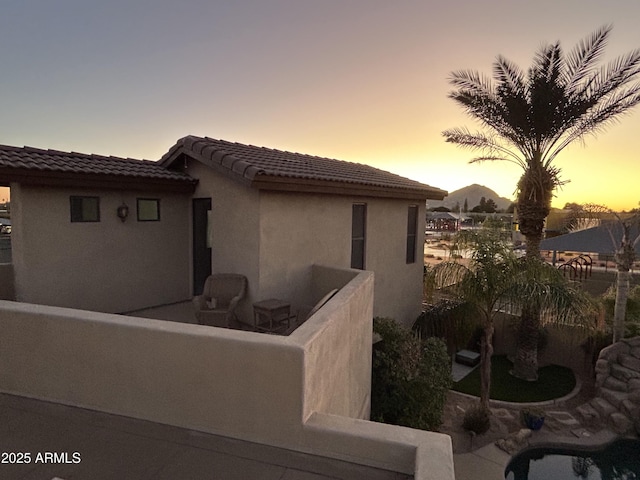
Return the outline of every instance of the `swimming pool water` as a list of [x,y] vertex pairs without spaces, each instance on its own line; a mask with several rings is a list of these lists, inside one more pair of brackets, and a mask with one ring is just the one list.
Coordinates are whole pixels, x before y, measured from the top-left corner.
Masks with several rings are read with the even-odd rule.
[[512,458],[505,470],[505,479],[510,480],[569,480],[573,479],[594,480],[640,480],[640,440],[626,439],[620,439],[601,447],[564,447],[542,446],[526,449]]

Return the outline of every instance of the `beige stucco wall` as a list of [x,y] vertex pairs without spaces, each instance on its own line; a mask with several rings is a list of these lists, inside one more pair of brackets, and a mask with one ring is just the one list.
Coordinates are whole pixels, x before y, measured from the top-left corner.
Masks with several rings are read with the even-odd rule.
[[[337,269],[314,265],[311,270],[312,284],[316,289],[311,295],[317,297],[334,288],[341,288],[330,302],[320,310],[321,314],[313,316],[292,334],[293,340],[302,343],[305,349],[305,365],[303,419],[307,419],[315,412],[365,419],[370,417],[371,364],[372,354],[372,317],[374,275],[370,272]],[[341,392],[336,395],[330,392]]]
[[[310,262],[344,268],[350,268],[351,254],[352,204],[357,203],[367,203],[366,252],[365,269],[375,272],[375,293],[373,315],[378,316],[389,316],[410,326],[421,312],[423,262],[422,255],[424,224],[424,201],[286,193],[260,192],[260,261],[258,290],[263,298],[274,297],[286,299],[295,305],[299,303],[314,303],[314,299],[305,298],[304,292],[310,278],[308,266]],[[406,264],[407,217],[409,205],[419,205],[416,263]]]
[[[238,315],[245,321],[250,323],[252,316],[252,304],[257,300],[259,277],[259,246],[260,238],[258,233],[260,209],[260,199],[257,191],[217,173],[210,168],[196,161],[189,161],[187,170],[188,174],[200,180],[193,196],[195,198],[211,198],[212,204],[211,221],[212,273],[239,273],[245,275],[248,280],[247,297],[239,304]],[[192,248],[190,243],[189,255],[192,256]]]
[[[374,315],[393,318],[410,327],[421,313],[423,286],[423,257],[425,222],[425,201],[391,200],[371,200],[367,215],[366,269],[376,272]],[[406,263],[407,217],[409,205],[418,205],[418,221],[416,245],[416,261],[410,264]]]
[[[366,268],[375,272],[375,297],[373,314],[377,316],[390,316],[410,326],[420,313],[422,296],[422,249],[424,226],[424,201],[372,198],[364,197],[258,191],[231,179],[196,161],[189,161],[187,172],[200,181],[193,197],[212,198],[212,271],[241,273],[247,276],[249,284],[248,295],[240,305],[239,314],[244,321],[252,322],[252,303],[268,298],[278,298],[291,302],[293,313],[318,301],[310,295],[311,264],[320,264],[349,269],[351,261],[351,238],[352,204],[367,203],[367,229]],[[419,205],[419,217],[416,263],[406,265],[407,210],[409,205]]]
[[[190,298],[189,281],[189,201],[187,195],[26,187],[12,184],[12,241],[16,299],[25,302],[78,308],[106,312],[119,312],[179,301]],[[70,223],[70,195],[100,196],[100,222],[82,223]],[[138,222],[136,218],[136,198],[160,198],[160,220],[156,222]],[[116,215],[116,210],[124,201],[130,208],[129,218],[123,223]]]
[[369,410],[371,346],[372,273],[342,272],[329,268],[313,266],[311,284],[321,286],[343,287],[326,306],[288,337],[28,304],[0,301],[0,391],[144,419],[387,469],[412,475],[418,480],[432,478],[454,480],[450,437],[443,435],[366,421]]

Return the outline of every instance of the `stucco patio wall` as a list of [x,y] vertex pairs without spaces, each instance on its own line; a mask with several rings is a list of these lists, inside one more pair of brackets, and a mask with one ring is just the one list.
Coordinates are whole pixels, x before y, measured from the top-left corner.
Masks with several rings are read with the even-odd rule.
[[5,300],[14,300],[15,298],[13,272],[13,264],[0,264],[0,299]]
[[[313,317],[289,337],[285,337],[23,303],[0,301],[0,391],[133,417],[355,462],[415,475],[415,479],[430,478],[453,479],[450,438],[443,435],[414,431],[366,421],[369,410],[373,276],[370,272],[359,272]],[[331,269],[314,268],[316,273],[331,278]],[[417,474],[425,464],[430,475]],[[435,471],[443,475],[430,476]]]

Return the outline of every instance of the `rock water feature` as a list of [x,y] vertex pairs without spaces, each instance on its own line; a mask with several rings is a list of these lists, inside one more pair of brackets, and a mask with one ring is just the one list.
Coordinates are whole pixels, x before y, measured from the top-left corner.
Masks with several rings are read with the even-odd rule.
[[589,402],[577,408],[577,412],[582,416],[585,422],[592,423],[604,423],[620,434],[627,434],[635,432],[640,435],[640,336],[629,339],[624,339],[602,350],[596,365],[596,381],[597,393],[595,398]]

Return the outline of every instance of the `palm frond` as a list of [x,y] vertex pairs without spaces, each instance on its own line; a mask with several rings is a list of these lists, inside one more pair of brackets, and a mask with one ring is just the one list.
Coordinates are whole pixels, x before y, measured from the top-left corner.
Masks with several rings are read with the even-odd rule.
[[589,96],[600,99],[604,98],[612,92],[619,89],[636,78],[640,73],[640,48],[628,53],[613,60],[599,70],[594,79]]
[[566,64],[567,68],[566,75],[564,82],[567,87],[567,91],[571,92],[575,91],[578,87],[591,73],[595,64],[600,58],[606,45],[608,37],[612,29],[612,25],[605,25],[597,30],[588,37],[580,41],[566,57]]
[[[572,142],[583,141],[586,135],[599,133],[640,103],[640,86],[632,83],[640,77],[640,48],[617,58],[598,69],[596,65],[601,58],[612,28],[606,24],[578,43],[568,55],[564,55],[559,42],[544,45],[537,50],[531,66],[525,74],[514,63],[499,55],[493,65],[493,81],[474,71],[459,71],[452,74],[449,81],[457,88],[448,95],[470,115],[491,133],[471,133],[466,130],[454,129],[443,132],[447,141],[482,153],[471,162],[502,160],[515,163],[525,170],[540,165],[549,172],[558,154]],[[543,183],[553,189],[562,184],[557,174],[552,181]]]
[[461,90],[449,93],[449,97],[459,103],[470,116],[484,124],[515,145],[522,143],[526,138],[511,123],[506,120],[507,116],[504,103],[498,100],[494,97],[488,97],[476,94],[472,91],[461,89]]
[[507,90],[503,90],[511,93],[512,95],[523,96],[525,92],[524,77],[522,70],[515,64],[499,54],[494,63],[493,72],[494,70],[494,76],[502,87]]
[[619,121],[622,114],[628,113],[634,107],[640,104],[640,82],[626,90],[614,93],[593,108],[588,114],[581,117],[572,128],[568,129],[561,142],[548,156],[548,162],[553,161],[558,154],[571,143],[582,138],[587,135],[594,135],[605,130],[608,126]]
[[475,71],[467,70],[460,70],[451,73],[449,77],[449,83],[462,90],[466,90],[476,95],[485,96],[489,98],[494,97],[494,88],[491,79]]
[[525,164],[522,158],[511,150],[500,143],[499,138],[480,132],[471,133],[467,128],[453,128],[443,132],[447,142],[452,143],[474,150],[480,150],[486,152],[487,156],[479,157],[485,160],[501,160],[513,162],[525,169]]

